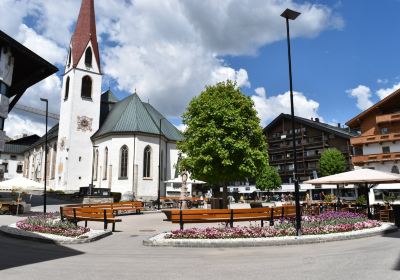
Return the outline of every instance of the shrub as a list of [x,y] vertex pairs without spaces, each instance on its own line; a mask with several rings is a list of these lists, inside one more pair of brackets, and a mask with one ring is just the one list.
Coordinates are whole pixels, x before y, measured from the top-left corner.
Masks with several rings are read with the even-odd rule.
[[54,213],[47,214],[43,214],[35,216],[31,216],[24,220],[17,222],[17,227],[23,230],[32,232],[36,232],[52,234],[64,236],[69,237],[76,237],[81,235],[91,230],[90,229],[78,226],[71,222],[58,220],[58,214]]

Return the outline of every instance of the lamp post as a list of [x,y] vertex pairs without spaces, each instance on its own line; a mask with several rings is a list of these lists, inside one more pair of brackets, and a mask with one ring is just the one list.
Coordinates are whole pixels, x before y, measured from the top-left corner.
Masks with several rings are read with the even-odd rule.
[[[93,158],[92,163],[92,170],[91,179],[91,183],[89,187],[89,196],[93,195],[92,194],[93,182],[94,178],[94,174],[95,158],[95,148],[98,148],[98,146],[93,145],[93,153],[92,160]],[[96,163],[98,161],[97,157],[96,159]]]
[[159,123],[159,157],[158,174],[158,191],[157,202],[157,206],[158,210],[160,210],[160,206],[161,188],[161,160],[162,162],[161,155],[161,140],[162,132],[161,128],[162,124],[162,120],[166,119],[163,117],[164,118],[160,118]]
[[47,196],[47,173],[47,161],[48,145],[47,140],[48,122],[48,99],[42,98],[40,98],[40,100],[46,103],[46,125],[45,132],[46,130],[45,137],[45,166],[44,175],[45,173],[44,179],[45,177],[44,184],[44,196],[43,200],[44,206],[43,210],[44,214],[46,214]]
[[294,169],[294,181],[295,193],[296,215],[296,235],[299,236],[301,235],[301,214],[299,194],[299,183],[297,177],[297,158],[296,151],[295,126],[294,109],[293,94],[292,75],[291,56],[290,39],[289,24],[289,20],[295,20],[301,13],[288,9],[287,9],[280,15],[286,19],[287,43],[288,52],[289,74],[290,92],[291,114],[292,137],[294,158],[294,163],[293,161]]

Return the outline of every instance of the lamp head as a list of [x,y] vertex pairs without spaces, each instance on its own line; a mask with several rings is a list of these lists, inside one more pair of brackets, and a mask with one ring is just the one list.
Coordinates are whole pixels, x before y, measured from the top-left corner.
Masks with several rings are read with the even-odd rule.
[[287,9],[280,15],[283,17],[287,19],[294,20],[302,13],[289,9]]

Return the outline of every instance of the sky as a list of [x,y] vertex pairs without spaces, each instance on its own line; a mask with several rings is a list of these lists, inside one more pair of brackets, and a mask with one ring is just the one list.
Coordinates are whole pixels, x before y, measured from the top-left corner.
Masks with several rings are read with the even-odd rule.
[[[180,117],[193,97],[201,93],[205,87],[227,79],[235,80],[245,94],[251,96],[263,127],[281,113],[290,113],[288,67],[285,21],[280,15],[287,7],[302,13],[295,21],[290,21],[295,111],[296,115],[308,118],[317,117],[330,124],[344,123],[400,87],[399,50],[400,40],[397,16],[400,6],[400,0],[303,1],[285,0],[95,0],[96,20],[103,75],[103,91],[109,88],[121,99],[136,91],[143,101],[148,101],[179,128],[183,129]],[[29,89],[20,100],[20,104],[44,109],[40,97],[49,98],[49,112],[59,113],[62,78],[69,43],[80,8],[80,0],[55,1],[51,0],[0,0],[0,29],[8,34],[58,67],[60,71]],[[10,137],[23,133],[42,135],[45,131],[44,118],[13,110],[6,121],[5,130]]]

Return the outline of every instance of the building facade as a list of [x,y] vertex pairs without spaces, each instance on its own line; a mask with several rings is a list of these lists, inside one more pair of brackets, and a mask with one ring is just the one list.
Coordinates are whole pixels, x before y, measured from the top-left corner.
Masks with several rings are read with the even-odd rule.
[[[320,176],[319,169],[319,160],[322,153],[325,149],[331,148],[335,148],[342,152],[346,159],[347,163],[347,170],[351,170],[351,161],[350,157],[351,153],[350,141],[350,137],[357,134],[339,126],[330,125],[320,122],[318,118],[311,120],[299,117],[295,117],[296,150],[298,175],[300,182],[316,177]],[[292,131],[291,116],[287,114],[281,114],[268,125],[263,130],[267,139],[269,158],[269,164],[277,169],[281,178],[283,183],[292,183],[294,171],[293,158],[294,157],[292,139]]]
[[[353,165],[357,168],[368,168],[386,172],[396,173],[399,174],[400,164],[400,90],[397,90],[388,96],[350,120],[346,124],[353,129],[359,131],[359,136],[351,138],[351,143],[354,150],[354,154],[352,158]],[[369,195],[372,202],[382,202],[383,196],[391,193],[400,197],[400,184],[386,185],[381,184],[370,191]]]

